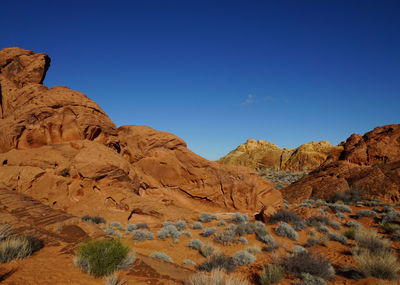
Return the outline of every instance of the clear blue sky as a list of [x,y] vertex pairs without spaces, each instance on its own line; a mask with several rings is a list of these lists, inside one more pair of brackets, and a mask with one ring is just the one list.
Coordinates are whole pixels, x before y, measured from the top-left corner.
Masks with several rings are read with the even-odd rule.
[[82,92],[98,103],[118,126],[127,124],[148,125],[156,129],[171,132],[184,139],[193,151],[209,159],[217,159],[250,138],[263,139],[284,147],[294,147],[313,140],[328,140],[335,145],[353,133],[363,133],[377,126],[400,122],[400,1],[339,0],[245,1],[192,0],[176,1],[172,0],[110,1],[43,0],[29,1],[1,0],[1,27],[0,48],[15,46],[49,54],[53,60],[44,84],[50,86],[63,85]]

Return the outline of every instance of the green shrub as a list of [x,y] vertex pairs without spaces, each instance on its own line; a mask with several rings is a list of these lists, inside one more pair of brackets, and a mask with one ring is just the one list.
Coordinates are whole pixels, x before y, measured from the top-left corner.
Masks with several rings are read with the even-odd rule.
[[150,256],[154,258],[160,259],[165,261],[173,263],[171,262],[173,262],[171,258],[166,254],[163,252],[153,252]]
[[285,272],[284,268],[282,266],[275,264],[268,264],[268,265],[264,267],[259,277],[260,284],[263,285],[279,284],[282,280],[284,276]]
[[97,277],[108,275],[121,268],[121,264],[124,267],[134,262],[134,256],[129,253],[129,247],[125,245],[118,239],[114,239],[112,240],[91,240],[79,245],[74,261],[75,265],[85,272]]
[[25,258],[29,256],[36,251],[40,250],[43,246],[43,242],[35,237],[30,236],[26,235],[20,236],[10,236],[0,241],[0,263],[5,263],[10,261],[14,259],[21,259]]
[[216,215],[215,214],[205,213],[201,213],[199,216],[199,221],[203,222],[205,223],[210,222],[214,220],[217,220],[218,219]]
[[240,265],[248,265],[253,263],[256,259],[256,257],[247,251],[243,250],[239,251],[233,256],[233,260],[235,264]]

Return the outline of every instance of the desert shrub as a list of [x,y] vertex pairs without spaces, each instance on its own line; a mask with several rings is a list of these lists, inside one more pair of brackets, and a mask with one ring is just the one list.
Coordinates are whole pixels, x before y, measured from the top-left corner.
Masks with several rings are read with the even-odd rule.
[[353,221],[351,220],[347,222],[346,225],[348,227],[354,228],[357,229],[361,228],[362,224],[356,221]]
[[110,227],[119,229],[123,229],[121,223],[119,222],[113,221],[115,222],[111,222],[109,225]]
[[307,223],[313,226],[319,227],[317,226],[322,225],[330,226],[334,229],[336,230],[340,230],[341,228],[340,224],[339,223],[324,216],[317,216],[307,219]]
[[290,206],[288,202],[289,201],[283,200],[284,205],[287,210],[288,208],[289,210]]
[[256,236],[257,240],[258,240],[269,245],[272,245],[274,242],[274,240],[272,236],[270,236],[270,235],[266,228],[264,224],[260,222],[255,222],[254,225],[254,229]]
[[245,250],[250,253],[253,254],[257,253],[261,253],[261,251],[260,247],[256,246],[250,246],[249,248],[248,246]]
[[187,231],[183,232],[182,231],[182,235],[184,235],[190,238],[192,237],[192,234],[189,232],[185,232]]
[[330,232],[329,228],[326,226],[321,224],[321,225],[318,226],[318,231],[326,234]]
[[336,203],[334,204],[330,204],[329,207],[337,213],[340,212],[340,213],[344,212],[351,213],[352,211],[352,209],[346,205]]
[[299,245],[295,245],[292,249],[292,251],[295,255],[296,254],[300,252],[307,251],[305,248]]
[[[129,247],[125,245],[118,239],[114,239],[112,240],[91,240],[79,245],[74,261],[75,265],[85,272],[97,277],[108,275],[119,269],[122,263],[125,267],[129,262],[133,263],[134,259],[133,255],[129,255]],[[128,263],[125,259],[129,259]]]
[[173,222],[169,221],[164,221],[162,226],[165,227],[170,225],[174,225],[175,227],[175,224]]
[[[43,242],[35,237],[26,235],[22,235],[20,236],[8,236],[0,241],[0,263],[5,263],[14,259],[21,259],[25,258],[29,256],[36,251],[40,250],[43,246]],[[3,236],[7,235],[4,231]]]
[[280,248],[280,245],[276,243],[273,243],[270,245],[262,248],[262,251],[269,252],[273,252],[277,249]]
[[256,257],[247,251],[243,250],[242,250],[240,251],[239,251],[232,257],[234,262],[238,265],[248,265],[253,263],[256,259]]
[[299,206],[302,207],[312,208],[313,206],[310,202],[306,201],[301,203],[300,202]]
[[358,231],[355,235],[355,240],[357,244],[358,247],[361,248],[367,249],[373,254],[377,254],[381,253],[385,251],[390,251],[391,249],[390,241],[386,239],[380,237],[375,231],[370,230],[366,230],[364,231]]
[[340,212],[338,212],[335,214],[337,218],[344,219],[348,218],[347,217],[344,213]]
[[223,269],[227,271],[228,272],[233,272],[236,268],[236,263],[235,263],[233,258],[220,253],[216,254],[213,254],[203,262],[198,267],[199,271],[204,271],[209,272],[215,269]]
[[238,226],[234,224],[230,224],[226,229],[236,231],[236,229]]
[[202,246],[201,245],[200,252],[204,257],[208,257],[212,255],[216,249],[215,248],[211,243],[208,243],[206,244]]
[[285,257],[282,260],[282,264],[287,271],[299,275],[302,273],[308,273],[312,275],[320,277],[327,280],[331,279],[334,275],[335,271],[331,264],[328,260],[321,256],[317,254],[310,252],[300,252],[291,256]]
[[248,240],[243,236],[242,236],[240,237],[239,237],[238,241],[244,245],[248,244]]
[[349,239],[350,239],[354,240],[355,238],[355,236],[358,230],[355,228],[349,228],[345,230],[343,234],[343,235]]
[[238,212],[234,214],[231,220],[231,222],[238,224],[242,224],[248,222],[249,219],[247,214],[243,214]]
[[154,258],[160,259],[165,261],[173,263],[171,262],[173,262],[171,258],[166,254],[163,252],[153,252],[150,256]]
[[202,240],[196,239],[194,239],[190,241],[188,245],[188,247],[195,250],[199,250],[203,245],[204,244],[200,241]]
[[185,265],[189,265],[196,266],[196,263],[194,261],[187,259],[185,259],[182,264]]
[[235,232],[227,229],[217,234],[214,239],[216,242],[220,243],[225,246],[233,244],[235,241]]
[[217,226],[226,226],[227,224],[224,220],[220,220],[219,222],[218,220]]
[[326,285],[326,284],[325,280],[319,277],[311,275],[312,274],[306,273],[301,273],[300,278],[302,279],[301,283],[298,284],[301,285]]
[[238,225],[237,225],[234,230],[236,235],[241,236],[245,235],[246,234],[250,234],[254,233],[255,229],[255,228],[254,224],[248,223],[243,223]]
[[310,236],[315,236],[316,235],[316,231],[315,228],[313,228],[306,234]]
[[363,205],[369,207],[383,206],[384,204],[385,203],[378,201],[380,200],[369,200],[367,201],[363,201]]
[[309,247],[317,245],[322,243],[326,240],[323,238],[317,238],[311,237],[309,238],[308,238],[305,245],[303,246],[308,247]]
[[202,229],[202,223],[197,221],[193,223],[192,228],[195,229]]
[[384,223],[380,224],[380,226],[385,232],[385,233],[389,234],[396,233],[400,233],[400,225],[393,223]]
[[144,231],[140,230],[133,230],[131,234],[133,239],[137,241],[143,241],[147,239],[146,234]]
[[340,234],[329,232],[327,235],[329,240],[331,240],[339,242],[344,245],[347,245],[348,244],[348,240],[346,236]]
[[351,188],[349,192],[342,192],[344,191],[337,192],[332,195],[329,200],[329,202],[334,203],[338,202],[336,201],[341,201],[347,203],[354,203],[363,199],[363,192],[361,189]]
[[205,213],[201,213],[199,216],[199,221],[203,222],[205,223],[210,222],[214,220],[217,220],[218,219],[216,215],[215,214]]
[[214,234],[215,232],[216,234],[216,228],[214,227],[210,227],[208,228],[203,228],[202,231],[201,235],[204,237],[208,237]]
[[390,212],[391,211],[395,211],[394,206],[395,205],[387,205],[383,207],[381,211],[381,212],[386,213]]
[[1,241],[7,238],[13,234],[12,226],[6,223],[2,224],[0,224],[0,241]]
[[282,280],[284,277],[285,271],[283,267],[279,265],[271,263],[264,267],[259,277],[260,284],[263,285],[279,284]]
[[278,223],[279,222],[284,222],[293,224],[294,228],[297,230],[302,230],[307,227],[302,218],[295,213],[287,210],[280,209],[273,215],[269,218],[269,223],[274,224]]
[[393,280],[397,279],[397,276],[400,271],[400,265],[397,260],[396,255],[389,251],[384,251],[377,254],[373,254],[368,250],[362,250],[360,253],[355,255],[354,258],[360,271],[367,277],[371,277],[370,276],[381,279]]
[[388,211],[386,214],[382,215],[382,222],[385,223],[394,222],[400,219],[400,212],[393,210],[392,211]]
[[329,213],[326,209],[322,208],[318,209],[317,208],[317,212],[321,214],[329,214]]
[[377,218],[377,213],[371,210],[366,210],[362,209],[364,210],[359,210],[356,215],[357,219],[358,218],[366,217]]
[[104,218],[96,216],[93,217],[86,215],[82,217],[82,220],[85,221],[90,222],[96,224],[105,224],[106,222],[106,220]]
[[149,226],[145,223],[140,223],[136,225],[137,227],[137,229],[145,229],[150,230]]
[[317,199],[315,202],[315,206],[318,207],[322,206],[326,206],[329,204],[325,201],[320,199]]
[[157,235],[159,239],[164,240],[169,237],[173,238],[173,240],[176,240],[180,238],[181,234],[174,225],[169,224],[165,226],[158,231]]
[[175,227],[176,227],[178,231],[181,231],[187,228],[187,225],[185,221],[183,220],[181,220],[175,223]]
[[127,230],[128,232],[133,231],[137,229],[137,226],[134,224],[127,224]]
[[276,228],[275,229],[275,233],[279,236],[287,237],[291,239],[296,241],[298,239],[298,235],[296,231],[288,224],[285,222],[280,222]]
[[225,270],[221,269],[215,269],[209,273],[203,272],[199,272],[192,275],[185,283],[185,285],[208,285],[212,284],[225,285],[248,285],[248,282],[240,277],[236,276],[231,276],[227,274],[226,274]]
[[106,235],[111,236],[120,236],[119,232],[118,232],[111,227],[107,227],[105,231]]

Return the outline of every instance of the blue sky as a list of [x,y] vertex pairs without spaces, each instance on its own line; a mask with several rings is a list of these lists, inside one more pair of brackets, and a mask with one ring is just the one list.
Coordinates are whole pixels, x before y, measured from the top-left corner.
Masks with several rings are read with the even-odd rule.
[[293,147],[315,140],[327,140],[336,145],[353,133],[363,133],[377,126],[400,122],[400,1],[339,0],[246,1],[187,1],[162,0],[104,1],[49,0],[25,1],[2,0],[0,48],[15,46],[49,54],[53,61],[44,84],[50,86],[63,85],[82,92],[98,103],[118,126],[128,124],[147,125],[159,130],[171,132],[184,139],[191,150],[211,160],[217,159],[250,138],[267,140],[281,147]]

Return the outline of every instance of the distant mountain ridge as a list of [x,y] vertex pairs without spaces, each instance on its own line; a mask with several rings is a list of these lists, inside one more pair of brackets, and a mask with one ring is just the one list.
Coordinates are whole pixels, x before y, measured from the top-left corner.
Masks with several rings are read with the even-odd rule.
[[289,148],[281,148],[270,142],[261,140],[256,140],[251,138],[223,157],[218,160],[219,163],[226,165],[235,165],[246,166],[258,170],[270,169],[296,171],[311,171],[318,167],[329,157],[335,160],[338,159],[343,150],[343,145],[334,146],[327,141],[310,142],[293,149]]

